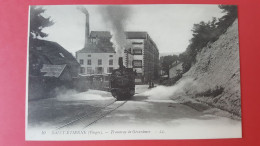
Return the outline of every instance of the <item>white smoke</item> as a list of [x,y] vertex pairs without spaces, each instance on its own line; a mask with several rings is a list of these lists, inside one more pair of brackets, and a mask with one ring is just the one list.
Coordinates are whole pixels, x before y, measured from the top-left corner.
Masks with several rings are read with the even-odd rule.
[[116,52],[121,56],[123,55],[123,50],[126,46],[126,42],[125,27],[126,23],[129,18],[130,11],[130,7],[124,6],[118,6],[112,5],[114,6],[103,6],[99,9],[101,13],[105,23],[107,23],[111,28],[112,33],[113,37],[112,36],[112,41],[115,46],[114,47],[116,48]]
[[109,100],[114,99],[111,95],[111,93],[110,92],[95,90],[89,90],[85,92],[79,92],[75,90],[71,89],[69,89],[61,87],[62,88],[57,88],[55,89],[56,95],[57,100],[62,101],[85,101],[102,100]]
[[175,85],[171,86],[158,86],[154,88],[143,93],[141,93],[141,95],[148,96],[149,99],[164,100],[169,100],[173,98],[173,96],[179,93],[185,92],[186,88],[190,88],[188,87],[196,85],[196,83],[193,79],[189,78],[188,78],[186,79],[185,79]]

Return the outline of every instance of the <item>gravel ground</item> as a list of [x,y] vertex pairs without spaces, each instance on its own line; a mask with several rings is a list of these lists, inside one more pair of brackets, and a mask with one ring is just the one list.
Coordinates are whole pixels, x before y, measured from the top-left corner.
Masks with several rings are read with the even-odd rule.
[[[74,94],[65,94],[67,93],[61,94],[56,98],[40,99],[42,100],[30,101],[28,103],[28,128],[38,128],[42,127],[55,128],[61,124],[69,122],[70,120],[85,114],[89,114],[97,111],[100,110],[100,107],[103,107],[113,102],[114,102],[114,98],[111,97],[110,93],[101,91],[92,90],[88,92],[78,93],[70,92]],[[96,95],[97,99],[93,99],[95,98]],[[102,100],[99,99],[102,98]],[[98,92],[99,94],[96,93]]]

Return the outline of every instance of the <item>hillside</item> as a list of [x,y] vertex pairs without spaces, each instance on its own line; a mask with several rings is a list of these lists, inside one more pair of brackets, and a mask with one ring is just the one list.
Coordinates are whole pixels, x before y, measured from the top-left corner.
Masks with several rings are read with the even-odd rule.
[[225,33],[220,36],[218,40],[213,43],[209,44],[203,48],[201,52],[197,54],[196,62],[187,73],[185,73],[179,82],[185,81],[185,79],[192,79],[192,84],[189,84],[189,86],[185,87],[184,92],[180,93],[179,92],[179,96],[186,96],[191,97],[196,100],[210,105],[230,112],[236,115],[241,116],[241,107],[240,84],[240,76],[239,53],[238,26],[238,22],[236,19],[233,24],[229,27]]

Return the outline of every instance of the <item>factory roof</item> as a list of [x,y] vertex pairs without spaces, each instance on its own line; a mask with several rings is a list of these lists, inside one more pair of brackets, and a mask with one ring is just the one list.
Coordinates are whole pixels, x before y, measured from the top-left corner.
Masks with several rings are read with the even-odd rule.
[[[89,43],[82,49],[76,52],[79,53],[116,53],[115,50],[112,45],[113,45],[112,43],[102,42],[98,42],[97,44],[93,43]],[[126,39],[150,39],[152,43],[154,43],[150,37],[149,36],[147,32],[141,31],[125,31]],[[110,32],[108,31],[91,31],[90,36],[90,38],[101,38],[99,37],[107,38],[111,38],[112,36]]]
[[[142,31],[126,31],[125,34],[127,39],[146,39],[148,34],[149,33]],[[96,38],[96,37],[98,38],[102,37],[107,38],[111,38],[112,36],[110,32],[108,31],[91,31],[90,36],[92,38]]]
[[98,38],[102,37],[107,38],[111,38],[112,36],[110,32],[108,31],[91,31],[90,36],[90,38]]
[[82,49],[76,52],[79,53],[116,53],[113,47],[110,46],[106,47],[99,47],[99,46],[95,44],[89,43],[87,46]]
[[137,31],[129,31],[125,32],[126,36],[127,39],[146,39],[147,37],[148,32],[147,34],[147,32]]

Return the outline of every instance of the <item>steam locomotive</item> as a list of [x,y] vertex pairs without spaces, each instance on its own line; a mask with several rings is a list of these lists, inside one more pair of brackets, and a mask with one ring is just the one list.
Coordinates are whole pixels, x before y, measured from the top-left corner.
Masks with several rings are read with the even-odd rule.
[[134,72],[132,68],[126,68],[123,64],[123,58],[121,57],[119,57],[119,62],[118,60],[119,66],[119,68],[112,71],[110,78],[110,89],[112,96],[116,98],[118,100],[122,100],[127,99],[131,97],[135,94],[135,78],[136,72]]

